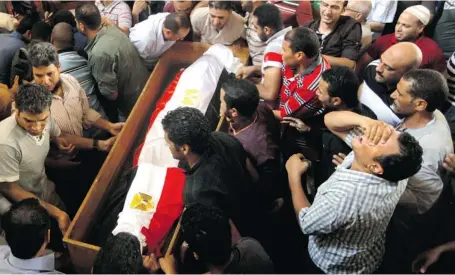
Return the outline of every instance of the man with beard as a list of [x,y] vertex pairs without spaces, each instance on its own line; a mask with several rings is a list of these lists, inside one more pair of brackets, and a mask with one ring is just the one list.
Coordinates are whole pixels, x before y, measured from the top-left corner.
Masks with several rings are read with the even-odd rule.
[[269,102],[269,103],[272,108],[276,108],[281,82],[281,74],[282,62],[281,49],[284,39],[285,34],[292,29],[292,27],[284,28],[281,12],[275,5],[269,4],[265,4],[256,8],[253,13],[253,26],[260,39],[266,43],[262,65],[242,67],[237,73],[237,77],[242,78],[247,78],[252,75],[262,73],[262,78],[261,83],[257,85],[259,91],[260,97]]
[[380,37],[376,41],[357,63],[356,69],[360,72],[368,64],[372,61],[380,58],[385,51],[392,46],[406,41],[414,43],[419,47],[422,52],[422,62],[420,67],[434,69],[441,72],[444,72],[446,68],[446,62],[444,54],[436,42],[427,37],[423,36],[423,32],[426,25],[430,22],[431,14],[429,10],[424,5],[416,5],[408,8],[401,14],[395,27],[395,33],[385,35]]
[[251,59],[253,66],[261,65],[263,61],[263,55],[266,45],[265,41],[262,41],[258,35],[253,24],[253,20],[254,18],[253,14],[256,8],[266,3],[266,1],[257,0],[249,1],[246,0],[241,2],[242,10],[246,12],[245,21],[245,35],[249,50],[249,55]]
[[415,44],[408,42],[401,42],[391,47],[381,55],[380,59],[372,62],[365,69],[363,77],[364,81],[359,90],[359,99],[361,103],[367,106],[374,112],[378,119],[394,126],[398,124],[400,120],[396,114],[390,108],[390,95],[396,88],[396,86],[402,76],[408,71],[419,67],[422,60],[422,52]]
[[346,8],[348,1],[332,0],[321,0],[320,7],[320,19],[314,20],[305,24],[304,27],[307,27],[313,30],[318,34],[321,45],[321,53],[331,66],[345,66],[351,68],[355,68],[356,62],[360,51],[361,45],[362,29],[360,23],[359,23],[351,17],[342,15]]

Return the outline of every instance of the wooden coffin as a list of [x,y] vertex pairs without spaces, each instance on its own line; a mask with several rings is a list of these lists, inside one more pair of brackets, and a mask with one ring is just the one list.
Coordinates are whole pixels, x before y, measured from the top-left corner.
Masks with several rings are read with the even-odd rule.
[[136,104],[115,144],[98,174],[77,213],[64,237],[64,241],[68,248],[71,259],[77,272],[82,273],[90,273],[92,265],[96,255],[99,250],[98,246],[88,243],[88,235],[95,223],[112,185],[119,176],[120,173],[130,165],[135,148],[144,140],[146,133],[150,116],[155,108],[156,103],[167,86],[176,74],[179,69],[187,67],[200,57],[209,47],[209,45],[200,43],[178,42],[162,56],[156,67],[145,86],[143,91]]

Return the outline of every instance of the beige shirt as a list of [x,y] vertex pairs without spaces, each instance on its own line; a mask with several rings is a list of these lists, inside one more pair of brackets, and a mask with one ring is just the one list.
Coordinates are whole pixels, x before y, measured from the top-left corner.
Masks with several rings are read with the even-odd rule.
[[89,107],[88,100],[84,90],[81,87],[78,81],[72,76],[68,74],[61,74],[61,79],[63,90],[63,98],[54,94],[51,107],[51,115],[63,133],[81,136],[83,135],[83,128],[90,128],[101,116],[99,113]]
[[215,27],[213,27],[210,21],[210,15],[208,7],[204,7],[196,9],[191,16],[191,24],[192,24],[194,33],[201,36],[201,42],[205,43],[214,44],[219,44],[230,45],[242,36],[245,28],[243,18],[235,12],[230,15],[224,27],[218,32]]
[[365,52],[370,46],[372,42],[372,36],[373,34],[369,25],[365,23],[361,24],[362,29],[361,48],[361,52]]

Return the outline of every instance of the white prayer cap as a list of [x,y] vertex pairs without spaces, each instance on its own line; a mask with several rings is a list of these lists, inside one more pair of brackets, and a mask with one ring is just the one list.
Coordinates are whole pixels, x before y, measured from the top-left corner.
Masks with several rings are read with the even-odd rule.
[[425,26],[429,23],[431,15],[429,9],[422,5],[416,5],[409,7],[403,11],[411,14],[418,18]]

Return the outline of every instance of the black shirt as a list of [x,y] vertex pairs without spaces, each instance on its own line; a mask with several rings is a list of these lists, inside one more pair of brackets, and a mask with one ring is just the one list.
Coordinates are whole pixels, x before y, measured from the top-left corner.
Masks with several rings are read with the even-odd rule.
[[252,191],[253,186],[251,178],[246,167],[246,162],[247,156],[240,142],[234,137],[226,133],[218,132],[212,132],[210,139],[210,145],[197,164],[192,169],[186,169],[186,176],[183,197],[185,206],[195,202],[205,205],[213,205],[224,211],[229,218],[231,218],[241,234],[245,236],[249,236],[253,226],[252,215],[254,218],[254,212],[253,208],[255,200]]
[[[323,183],[332,175],[336,168],[334,164],[332,163],[333,155],[340,153],[347,154],[353,150],[346,144],[344,140],[335,135],[327,129],[322,129],[322,149],[320,161],[316,166],[316,180],[315,180],[317,187]],[[353,112],[376,120],[376,115],[366,106],[360,103],[359,106],[351,110]]]
[[388,88],[386,84],[377,82],[375,78],[376,72],[376,65],[368,65],[364,70],[362,76],[361,75],[362,78],[371,90],[376,93],[387,106],[391,105],[393,100],[391,99],[390,95],[393,93],[394,89],[390,90]]
[[254,239],[250,238],[241,238],[237,244],[233,247],[232,254],[232,258],[231,262],[225,269],[223,273],[226,274],[274,274],[274,266],[272,262],[267,254],[264,249],[259,242]]

